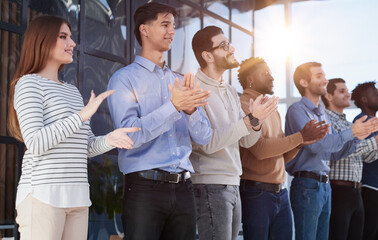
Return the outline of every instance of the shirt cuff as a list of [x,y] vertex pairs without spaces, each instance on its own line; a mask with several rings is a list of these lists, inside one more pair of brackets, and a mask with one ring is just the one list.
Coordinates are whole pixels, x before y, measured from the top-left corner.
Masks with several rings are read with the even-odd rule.
[[161,111],[164,115],[172,117],[175,121],[179,120],[181,117],[181,115],[174,106],[171,101],[169,101],[164,104],[163,105]]
[[201,119],[201,114],[200,116],[199,110],[200,109],[196,108],[195,113],[194,111],[191,115],[185,114],[185,119],[186,117],[187,122],[192,123],[193,123]]

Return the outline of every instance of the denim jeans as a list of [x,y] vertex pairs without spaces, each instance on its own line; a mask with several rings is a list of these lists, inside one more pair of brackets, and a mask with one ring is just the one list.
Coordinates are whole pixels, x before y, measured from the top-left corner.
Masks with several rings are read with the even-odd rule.
[[240,192],[242,203],[242,214],[243,232],[244,240],[264,240],[273,239],[292,240],[292,216],[289,201],[288,192],[285,188],[278,193],[273,193],[259,190],[254,186],[240,186]]
[[235,240],[237,239],[241,221],[241,204],[240,200],[239,187],[232,185],[210,184],[194,184],[194,188],[197,211],[197,220],[199,239],[202,240]]
[[331,206],[331,191],[330,184],[317,181],[318,180],[307,178],[299,178],[295,177],[291,184],[290,195],[290,199],[294,217],[295,229],[295,238],[298,240],[328,240]]
[[165,183],[157,181],[147,180],[141,179],[137,177],[125,175],[125,181],[126,179],[123,207],[122,221],[126,240],[194,240],[196,232],[196,216],[192,181],[189,178],[186,182],[174,183]]

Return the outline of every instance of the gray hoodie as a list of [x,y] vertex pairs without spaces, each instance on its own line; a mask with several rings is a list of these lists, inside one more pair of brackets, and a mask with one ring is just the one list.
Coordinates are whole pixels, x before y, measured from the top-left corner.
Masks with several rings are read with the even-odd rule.
[[190,159],[194,168],[195,172],[192,176],[192,180],[194,184],[214,184],[239,185],[240,177],[242,170],[239,149],[239,145],[245,148],[248,148],[255,144],[260,137],[261,131],[248,130],[243,120],[245,115],[241,107],[238,94],[235,89],[223,80],[220,82],[207,76],[199,69],[195,77],[196,81],[200,81],[200,88],[211,91],[211,95],[208,100],[209,104],[203,107],[211,125],[213,132],[211,140],[209,144],[203,146],[193,143],[193,150]]

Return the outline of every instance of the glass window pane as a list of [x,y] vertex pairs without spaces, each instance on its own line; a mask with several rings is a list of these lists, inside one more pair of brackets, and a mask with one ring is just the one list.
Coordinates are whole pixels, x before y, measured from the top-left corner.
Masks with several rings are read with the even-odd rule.
[[228,0],[218,0],[216,1],[204,1],[204,8],[226,19],[229,19],[229,15]]
[[19,34],[13,33],[6,31],[0,30],[0,49],[1,57],[0,61],[1,65],[0,70],[0,136],[8,136],[7,127],[7,123],[8,109],[7,105],[8,101],[8,92],[9,86],[14,76],[19,59],[20,55],[20,44],[21,38]]
[[[0,189],[0,205],[1,209],[0,214],[0,238],[5,237],[3,238],[9,237],[9,239],[13,239],[14,235],[13,233],[13,229],[11,229],[11,225],[15,225],[15,205],[17,186],[17,182],[19,178],[20,165],[21,159],[19,159],[18,149],[16,145],[0,142],[0,160],[1,164],[0,171],[0,180],[1,184]],[[3,225],[9,225],[5,228],[9,230],[2,229]],[[23,145],[21,145],[22,151],[23,153]]]
[[[334,0],[332,1],[315,1],[297,2],[292,4],[292,24],[294,44],[296,46],[293,50],[293,72],[298,65],[310,61],[316,61],[322,63],[327,78],[339,77],[344,78],[349,89],[351,90],[360,82],[378,79],[378,47],[377,43],[378,33],[375,29],[378,29],[378,2],[374,0],[357,1],[355,0]],[[323,16],[328,16],[332,17],[332,21],[327,17]],[[298,92],[296,96],[300,96]]]
[[26,18],[30,21],[37,17],[41,15],[51,15],[60,16],[68,20],[70,24],[72,29],[73,40],[78,44],[78,36],[79,32],[78,31],[79,11],[80,7],[77,0],[68,1],[67,5],[64,1],[50,1],[30,0],[28,6],[27,13],[28,17]]
[[252,31],[252,11],[253,3],[252,1],[238,0],[231,0],[231,9],[232,13],[231,18],[234,23],[250,31]]
[[0,21],[19,26],[20,24],[21,26],[21,0],[2,0],[0,4]]
[[[234,55],[235,57],[239,62],[240,63],[246,59],[250,58],[252,55],[252,37],[236,28],[232,28],[231,37],[232,35],[232,41],[234,45],[235,49]],[[244,92],[238,80],[238,68],[235,68],[231,70],[231,85],[240,93]]]
[[280,113],[282,131],[284,132],[285,130],[285,120],[287,109],[287,104],[285,103],[279,103],[278,105],[278,109],[279,115]]
[[[106,91],[108,82],[113,73],[119,69],[124,66],[122,64],[95,57],[89,55],[85,55],[84,59],[85,63],[84,68],[82,88],[82,93],[85,105],[87,103],[90,97],[91,90],[93,90],[96,96],[102,92]],[[100,106],[96,113],[91,119],[91,126],[92,130],[95,135],[103,135],[108,133],[113,130],[113,126],[108,107],[106,99]]]
[[123,57],[125,56],[126,34],[127,31],[126,26],[126,22],[125,1],[107,0],[109,1],[88,0],[90,1],[85,1],[85,18],[86,18],[84,30],[85,30],[85,44],[89,47]]
[[177,10],[179,15],[176,21],[176,31],[175,38],[172,45],[171,52],[171,69],[178,72],[183,73],[190,72],[194,74],[198,71],[199,65],[195,57],[194,53],[192,49],[191,41],[195,33],[200,29],[201,23],[199,16],[200,12],[186,5],[182,5],[180,6],[174,6]]
[[284,8],[283,4],[280,4],[267,7],[261,10],[255,11],[255,56],[263,58],[267,63],[271,70],[274,78],[274,95],[278,96],[281,98],[286,98],[286,88],[287,84],[285,80],[286,78],[286,64],[288,45],[288,37],[285,24],[284,12]]
[[102,154],[102,155],[92,158],[88,162],[88,178],[90,186],[90,198],[92,202],[92,206],[90,207],[89,212],[88,239],[94,240],[115,239],[122,239],[124,235],[123,233],[121,217],[123,200],[122,202],[123,186],[123,175],[119,170],[116,155]]
[[347,108],[343,110],[344,114],[346,114],[346,117],[349,122],[353,122],[354,118],[359,114],[361,113],[361,110],[358,108]]

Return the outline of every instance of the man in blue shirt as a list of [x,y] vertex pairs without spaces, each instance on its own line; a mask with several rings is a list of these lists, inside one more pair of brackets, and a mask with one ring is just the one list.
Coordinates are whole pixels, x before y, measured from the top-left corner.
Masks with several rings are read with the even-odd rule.
[[158,3],[153,2],[144,5],[137,9],[134,16],[136,37],[142,48],[141,55],[136,57],[133,63],[119,70],[112,76],[108,85],[108,89],[117,89],[108,101],[110,112],[115,126],[132,126],[142,128],[137,134],[128,134],[134,142],[134,148],[130,151],[119,150],[118,162],[120,170],[125,174],[125,187],[122,218],[125,235],[125,239],[152,239],[186,239],[191,240],[195,238],[195,226],[196,220],[193,190],[190,174],[193,170],[189,157],[192,149],[191,141],[203,145],[208,143],[212,135],[212,131],[208,120],[203,113],[201,107],[207,104],[206,100],[211,92],[199,90],[198,84],[194,86],[194,77],[190,74],[186,74],[180,83],[178,76],[167,67],[163,54],[170,49],[175,33],[175,24],[174,19],[176,12],[174,8]]
[[[336,160],[347,156],[355,151],[358,139],[362,139],[368,136],[377,126],[377,121],[368,121],[364,123],[363,120],[359,120],[350,128],[338,133],[331,132],[323,139],[310,145],[303,146],[295,158],[290,162],[286,164],[286,171],[295,178],[291,182],[290,199],[294,216],[296,239],[303,239],[307,240],[316,239],[328,239],[329,229],[329,222],[331,206],[331,189],[328,180],[328,173],[330,169],[327,161]],[[312,62],[308,62],[297,67],[294,74],[294,81],[297,88],[302,96],[302,99],[289,107],[286,117],[285,135],[289,135],[300,131],[308,121],[315,119],[319,121],[325,121],[328,125],[330,122],[323,107],[319,105],[320,97],[326,93],[326,87],[328,82],[325,77],[325,74],[320,63]]]
[[[365,215],[363,239],[374,240],[378,239],[378,169],[378,160],[370,163],[363,163],[362,184],[362,195],[365,211]],[[361,109],[361,113],[355,117],[354,121],[363,117],[367,116],[367,120],[375,117],[378,110],[378,90],[375,82],[367,82],[358,85],[353,91],[352,94],[352,99],[357,107]],[[378,132],[377,130],[376,132],[372,133],[368,138],[377,138]]]

